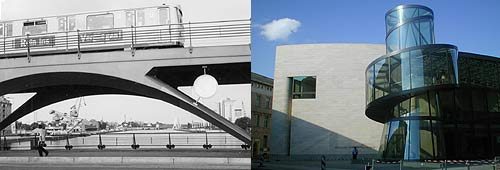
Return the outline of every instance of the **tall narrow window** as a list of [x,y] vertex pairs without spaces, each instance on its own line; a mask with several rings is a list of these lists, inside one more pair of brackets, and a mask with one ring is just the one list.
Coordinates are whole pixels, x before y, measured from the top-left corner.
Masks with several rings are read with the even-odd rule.
[[159,8],[159,24],[170,24],[169,8]]
[[138,10],[140,9],[136,10],[136,26],[142,26],[146,24],[145,21],[145,13],[144,9],[142,9]]
[[296,76],[298,77],[293,77],[292,88],[292,98],[295,99],[312,99],[316,98],[316,76]]
[[12,36],[13,34],[13,24],[11,23],[6,23],[5,26],[5,32],[6,36]]
[[58,22],[58,31],[62,32],[65,31],[66,31],[66,23],[67,25],[66,17],[59,17],[57,18]]
[[129,11],[125,11],[126,19],[126,25],[127,27],[134,26],[135,26],[135,11],[133,10],[127,10]]

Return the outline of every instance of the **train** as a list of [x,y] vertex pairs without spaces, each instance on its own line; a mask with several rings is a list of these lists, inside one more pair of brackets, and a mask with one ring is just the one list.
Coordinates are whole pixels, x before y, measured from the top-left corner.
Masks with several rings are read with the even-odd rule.
[[183,32],[183,14],[180,5],[170,4],[163,4],[158,6],[112,10],[53,16],[41,17],[25,19],[0,21],[0,57],[10,57],[45,54],[92,51],[134,48],[161,47],[183,47],[184,43]]

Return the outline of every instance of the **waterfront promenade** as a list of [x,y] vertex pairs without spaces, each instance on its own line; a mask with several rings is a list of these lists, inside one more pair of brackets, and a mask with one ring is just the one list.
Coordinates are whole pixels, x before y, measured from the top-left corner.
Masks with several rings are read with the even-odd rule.
[[38,157],[37,150],[11,151],[0,151],[0,169],[31,169],[35,167],[42,167],[48,169],[119,169],[250,169],[250,151],[241,149],[212,149],[206,150],[201,148],[195,149],[186,148],[184,149],[174,149],[170,150],[164,149],[144,149],[134,150],[130,149],[110,150],[87,149],[71,150],[49,150],[50,153],[48,157]]

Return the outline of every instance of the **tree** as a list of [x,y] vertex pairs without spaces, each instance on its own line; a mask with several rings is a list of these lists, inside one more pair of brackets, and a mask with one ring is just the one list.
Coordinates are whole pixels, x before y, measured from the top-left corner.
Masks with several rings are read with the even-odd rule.
[[235,124],[241,128],[248,131],[250,128],[251,119],[248,117],[243,117],[236,119]]

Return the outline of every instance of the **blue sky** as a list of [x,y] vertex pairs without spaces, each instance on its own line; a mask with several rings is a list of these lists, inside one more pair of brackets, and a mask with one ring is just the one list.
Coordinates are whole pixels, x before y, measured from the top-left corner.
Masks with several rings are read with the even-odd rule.
[[[300,0],[252,0],[252,71],[273,78],[275,49],[276,45],[319,43],[378,43],[383,44],[385,40],[385,27],[384,16],[387,11],[401,4],[418,4],[427,6],[434,11],[434,26],[436,43],[443,43],[456,45],[460,51],[470,52],[500,57],[500,9],[500,1],[493,0],[471,1],[460,0],[456,1],[379,1],[317,0],[304,1]],[[270,40],[261,34],[263,25],[283,18],[288,18],[298,23],[292,24],[293,30],[286,39]]]

